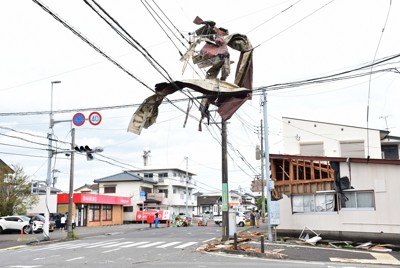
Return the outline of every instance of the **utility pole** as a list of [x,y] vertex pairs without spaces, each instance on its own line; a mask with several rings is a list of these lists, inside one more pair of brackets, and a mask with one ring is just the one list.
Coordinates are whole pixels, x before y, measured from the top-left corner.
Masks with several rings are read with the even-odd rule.
[[61,81],[52,81],[51,84],[51,103],[50,108],[48,136],[47,135],[48,141],[48,166],[47,170],[46,189],[46,196],[45,200],[46,206],[45,213],[45,221],[43,229],[43,233],[44,239],[46,241],[50,239],[49,234],[49,209],[48,202],[49,204],[50,193],[52,182],[52,175],[51,177],[52,171],[52,159],[53,155],[52,140],[54,122],[53,117],[53,85],[59,83],[61,83]]
[[268,211],[267,224],[268,240],[270,241],[274,240],[272,239],[271,220],[271,211],[270,207],[271,203],[270,179],[270,166],[269,157],[268,136],[268,130],[267,109],[267,96],[266,91],[267,90],[263,89],[263,97],[264,99],[262,103],[263,107],[264,128],[264,136],[265,144],[264,148],[265,166],[266,183],[267,203],[267,213]]
[[264,175],[264,160],[265,154],[264,156],[263,141],[263,127],[262,118],[261,120],[261,145],[260,152],[261,158],[260,156],[261,164],[261,180],[262,198],[262,214],[261,214],[263,224],[265,221],[265,194]]
[[228,200],[229,196],[228,185],[228,174],[227,151],[227,135],[226,124],[227,124],[225,120],[222,120],[222,229],[223,227],[222,234],[222,241],[225,241],[229,239],[229,221]]
[[75,138],[75,128],[71,128],[71,157],[70,168],[69,197],[68,209],[67,228],[67,237],[71,239],[73,237],[72,232],[72,220],[73,214],[72,210],[73,198],[73,192],[74,172],[74,158]]
[[185,157],[186,163],[186,216],[189,217],[188,210],[188,194],[189,196],[188,189],[188,157]]

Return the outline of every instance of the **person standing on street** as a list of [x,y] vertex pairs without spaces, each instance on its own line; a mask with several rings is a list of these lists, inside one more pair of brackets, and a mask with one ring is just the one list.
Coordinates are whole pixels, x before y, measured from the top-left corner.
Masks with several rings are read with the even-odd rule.
[[67,219],[64,213],[61,217],[60,221],[61,225],[61,228],[59,229],[64,230],[66,226],[66,221]]
[[255,224],[258,229],[260,225],[260,222],[261,216],[259,211],[257,209],[255,216]]
[[158,220],[159,213],[158,209],[155,214],[155,228],[158,228],[159,218]]

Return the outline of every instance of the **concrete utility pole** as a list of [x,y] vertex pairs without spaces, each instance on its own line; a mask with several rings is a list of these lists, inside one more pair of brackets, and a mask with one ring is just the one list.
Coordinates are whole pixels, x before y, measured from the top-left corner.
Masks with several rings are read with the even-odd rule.
[[48,202],[49,204],[50,193],[52,182],[52,175],[51,177],[52,171],[52,159],[53,155],[52,140],[54,122],[53,117],[53,85],[59,83],[61,83],[61,81],[52,81],[51,84],[51,103],[50,108],[48,136],[47,135],[48,141],[48,167],[47,171],[46,188],[46,197],[45,201],[46,205],[45,213],[45,221],[43,229],[43,232],[44,240],[48,240],[50,239],[49,234],[49,209]]
[[188,178],[189,180],[188,175],[188,157],[185,157],[186,163],[186,203],[185,201],[186,205],[186,216],[189,217],[188,210],[188,194],[189,196],[188,189]]
[[263,224],[265,221],[265,194],[264,175],[264,160],[265,154],[264,156],[263,141],[263,124],[261,119],[261,142],[260,155],[261,155],[260,159],[261,163],[261,178],[262,196],[262,214],[261,214]]
[[71,153],[70,172],[69,199],[68,208],[67,229],[67,235],[68,239],[73,237],[72,232],[73,228],[72,227],[72,220],[73,214],[72,210],[73,200],[73,192],[74,172],[74,158],[75,138],[75,128],[71,128]]
[[225,120],[222,120],[222,229],[223,227],[222,234],[222,241],[225,241],[229,239],[229,213],[228,208],[229,210],[228,201],[229,196],[228,185],[228,174],[227,151],[227,135],[226,124],[227,124]]
[[265,124],[264,125],[264,134],[265,146],[264,150],[265,164],[266,184],[267,202],[267,210],[268,214],[267,221],[268,240],[270,241],[274,240],[272,239],[271,220],[271,208],[270,210],[271,205],[271,201],[270,180],[270,166],[269,157],[268,136],[268,130],[267,109],[267,96],[266,91],[267,90],[263,89],[263,97],[264,99],[262,103],[263,107],[263,116]]

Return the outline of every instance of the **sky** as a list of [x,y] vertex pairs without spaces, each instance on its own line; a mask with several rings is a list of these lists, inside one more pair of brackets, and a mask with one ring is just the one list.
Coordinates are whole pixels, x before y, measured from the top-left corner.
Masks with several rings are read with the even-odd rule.
[[[74,171],[74,188],[123,171],[143,167],[143,150],[151,149],[151,167],[174,167],[194,173],[199,192],[218,192],[221,188],[221,133],[219,124],[203,125],[203,131],[198,131],[199,110],[193,105],[184,128],[185,114],[176,107],[186,110],[188,106],[188,96],[178,92],[169,96],[176,106],[165,104],[160,105],[157,122],[139,135],[127,132],[129,121],[139,105],[151,94],[155,84],[166,81],[135,47],[129,44],[113,30],[83,1],[44,0],[39,2],[58,15],[65,22],[125,69],[118,67],[41,8],[35,1],[22,0],[2,2],[0,10],[1,35],[0,50],[0,159],[9,165],[20,165],[31,180],[47,180],[49,112],[53,110],[55,147],[68,151],[71,140],[71,129],[75,127],[75,144],[105,149],[89,162],[84,154],[75,154]],[[194,17],[215,21],[217,26],[228,29],[230,33],[245,34],[254,47],[253,62],[254,69],[253,84],[254,90],[266,87],[267,96],[268,148],[270,153],[283,153],[282,117],[288,117],[377,129],[388,130],[395,136],[400,136],[400,120],[397,106],[400,100],[399,58],[363,70],[364,76],[296,87],[272,86],[327,76],[355,69],[398,54],[400,39],[400,5],[399,1],[379,0],[324,1],[308,0],[256,0],[247,2],[232,0],[207,1],[175,0],[158,1],[98,0],[99,4],[157,61],[173,80],[203,79],[205,71],[189,65],[185,69],[179,53],[185,53],[190,33],[200,27],[193,23]],[[260,142],[260,123],[264,122],[260,91],[254,91],[252,99],[246,102],[228,122],[228,170],[229,190],[249,191],[251,182],[260,171],[260,161],[255,159],[255,148]],[[56,187],[64,191],[69,190],[70,158],[63,153],[56,153],[52,160],[52,169],[56,170]],[[88,117],[91,112],[99,112],[102,118],[100,124],[94,126],[87,121],[81,126],[72,125],[72,118],[78,111]],[[227,82],[233,82],[238,53],[231,50],[232,70]],[[218,113],[212,108],[213,122],[221,122]],[[52,81],[62,81],[52,85]]]

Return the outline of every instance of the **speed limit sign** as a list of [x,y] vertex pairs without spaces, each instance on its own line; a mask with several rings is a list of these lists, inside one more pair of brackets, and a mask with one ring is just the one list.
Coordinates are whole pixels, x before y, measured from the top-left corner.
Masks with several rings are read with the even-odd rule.
[[92,112],[89,116],[89,122],[93,125],[99,125],[102,119],[102,118],[99,112]]

